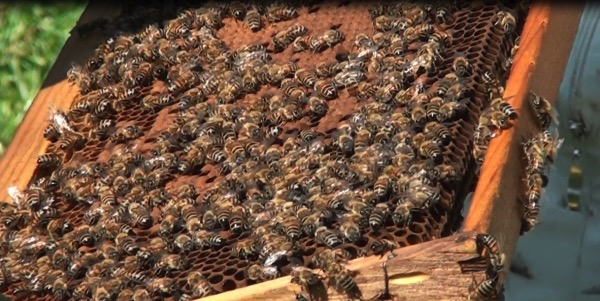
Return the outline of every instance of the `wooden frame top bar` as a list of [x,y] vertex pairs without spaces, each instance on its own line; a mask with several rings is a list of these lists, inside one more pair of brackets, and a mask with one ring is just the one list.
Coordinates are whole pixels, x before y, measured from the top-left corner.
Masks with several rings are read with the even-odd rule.
[[[475,261],[481,256],[477,252],[475,237],[476,232],[464,232],[452,236],[395,250],[396,256],[388,260],[387,267],[389,279],[389,287],[393,294],[393,300],[427,301],[434,300],[465,300],[469,292],[468,288],[472,281],[473,273],[462,273],[470,268],[479,273],[478,277],[482,277],[485,265]],[[269,301],[285,301],[294,300],[294,295],[301,292],[301,287],[290,283],[291,278],[288,276],[255,285],[199,299],[203,301],[240,301],[244,300]],[[383,291],[384,287],[384,275],[382,265],[388,257],[371,256],[354,260],[347,266],[349,270],[359,272],[355,279],[361,290],[364,300],[369,300]],[[346,301],[348,297],[337,292],[331,287],[326,294],[315,289],[313,300]]]

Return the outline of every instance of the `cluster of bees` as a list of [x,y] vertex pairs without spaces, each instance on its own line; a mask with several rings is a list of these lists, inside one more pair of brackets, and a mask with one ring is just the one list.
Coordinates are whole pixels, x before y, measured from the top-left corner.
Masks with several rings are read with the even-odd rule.
[[[412,3],[377,5],[368,10],[376,33],[346,36],[343,23],[322,32],[312,32],[308,24],[294,23],[300,10],[291,4],[245,4],[235,1],[228,4],[206,4],[199,8],[182,10],[174,19],[150,25],[139,33],[114,36],[98,47],[86,66],[73,66],[67,79],[78,86],[81,96],[68,112],[54,111],[44,136],[54,144],[54,150],[39,157],[38,164],[43,175],[23,191],[11,187],[12,203],[3,203],[1,210],[2,238],[1,281],[16,297],[31,294],[51,296],[58,300],[148,300],[173,297],[186,301],[220,292],[209,272],[191,268],[189,258],[199,250],[229,250],[230,261],[246,261],[244,280],[251,283],[273,279],[288,273],[305,290],[296,297],[310,299],[312,285],[323,282],[354,299],[363,297],[345,263],[356,257],[385,253],[401,246],[390,234],[374,240],[369,234],[387,231],[388,227],[407,229],[433,211],[447,210],[442,196],[447,189],[461,184],[466,167],[443,156],[449,145],[456,143],[449,127],[468,118],[473,93],[468,83],[480,70],[463,54],[447,55],[455,43],[450,31],[456,7],[442,2],[435,5]],[[252,33],[287,21],[266,43],[247,44],[233,50],[218,36],[226,18],[244,22]],[[136,124],[118,121],[118,117],[137,107],[154,118],[164,108],[174,112],[174,118],[147,149],[138,147],[146,129]],[[480,137],[492,137],[495,130],[504,128],[499,120],[512,119],[514,110],[502,98],[496,74],[486,72],[494,111],[479,127]],[[332,132],[320,132],[314,126],[327,119],[331,101],[343,97],[356,98],[359,107]],[[277,62],[274,55],[291,48],[291,53],[335,52],[335,60],[320,62],[313,68],[300,66],[297,61]],[[73,153],[83,150],[91,140],[118,147],[107,160],[69,161]],[[180,176],[196,176],[205,171],[205,167],[217,167],[220,179],[203,187],[173,181]],[[516,28],[516,19],[506,11],[499,11],[494,24],[508,34]],[[74,221],[65,210],[83,208],[82,222]],[[349,38],[353,48],[342,54],[332,51]],[[320,248],[314,255],[307,255],[304,246],[310,240]],[[156,15],[156,10],[145,8],[145,15]],[[303,122],[308,124],[292,131],[288,129]],[[138,240],[137,235],[149,232],[150,236]],[[369,247],[341,248],[349,244]],[[324,277],[312,270],[322,269]],[[309,6],[308,13],[319,10]]]
[[482,76],[485,83],[487,93],[490,104],[482,113],[479,118],[479,122],[476,130],[474,134],[474,140],[473,155],[477,164],[477,168],[476,172],[478,173],[484,161],[487,150],[487,146],[492,138],[497,137],[501,131],[512,127],[512,123],[518,116],[514,108],[503,98],[504,92],[504,88],[500,83],[497,77],[493,76],[491,72],[487,71]]
[[478,234],[476,237],[476,243],[479,252],[487,258],[489,263],[486,272],[486,279],[478,282],[475,278],[470,288],[471,292],[468,297],[469,300],[493,300],[497,298],[500,289],[499,284],[500,275],[504,272],[505,256],[500,250],[498,243],[494,237],[489,234]]
[[545,173],[548,164],[553,164],[558,151],[564,140],[559,138],[557,129],[558,123],[558,118],[557,113],[549,101],[531,91],[528,95],[528,102],[538,122],[541,130],[532,137],[523,142],[523,146],[527,161],[525,184],[526,184],[526,197],[523,203],[524,209],[524,230],[528,231],[534,228],[538,221],[539,209],[539,202],[544,189],[548,183],[548,178]]

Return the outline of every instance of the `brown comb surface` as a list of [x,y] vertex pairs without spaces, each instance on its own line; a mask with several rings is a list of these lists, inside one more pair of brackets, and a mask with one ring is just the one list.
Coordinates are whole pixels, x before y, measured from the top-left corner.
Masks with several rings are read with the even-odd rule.
[[[132,226],[135,235],[129,233],[140,250],[148,249],[150,240],[160,237],[160,225],[165,216],[180,209],[184,201],[175,197],[181,184],[192,184],[198,193],[194,207],[200,221],[208,208],[217,213],[217,206],[233,195],[231,191],[219,190],[215,196],[208,195],[209,190],[235,178],[243,178],[247,188],[267,189],[256,183],[257,168],[243,172],[241,165],[228,172],[220,172],[221,164],[207,162],[184,173],[177,169],[179,163],[188,159],[190,139],[184,138],[177,123],[190,108],[179,108],[183,92],[171,93],[172,101],[165,107],[143,108],[140,101],[148,95],[167,95],[172,82],[154,77],[145,87],[137,87],[134,97],[103,95],[101,83],[75,102],[72,109],[85,100],[95,104],[106,98],[116,110],[100,118],[92,111],[68,114],[70,127],[87,138],[81,147],[60,149],[59,145],[64,138],[51,145],[47,152],[63,155],[63,170],[70,167],[80,171],[69,181],[66,176],[56,177],[57,171],[40,167],[31,183],[43,187],[45,197],[37,204],[25,203],[29,225],[11,221],[16,214],[8,209],[3,213],[5,229],[2,253],[4,260],[2,292],[21,301],[60,298],[61,278],[65,284],[64,300],[116,300],[119,287],[106,288],[114,295],[102,299],[102,289],[107,279],[116,279],[133,291],[149,284],[157,288],[153,298],[179,298],[193,293],[187,277],[191,271],[201,272],[211,293],[233,290],[267,279],[251,280],[248,276],[248,266],[261,263],[273,253],[257,251],[249,258],[241,258],[231,252],[237,243],[253,237],[258,216],[267,216],[267,229],[278,229],[271,221],[284,214],[279,206],[269,211],[270,199],[260,201],[266,210],[253,212],[248,209],[246,195],[236,197],[234,204],[246,208],[246,229],[236,234],[226,224],[207,230],[210,235],[219,235],[227,241],[221,247],[206,247],[196,244],[190,252],[184,252],[174,247],[174,238],[189,232],[183,223],[177,233],[162,236],[169,246],[154,253],[149,265],[134,260],[135,250],[129,255],[122,253],[111,268],[100,272],[101,283],[90,280],[90,275],[101,263],[83,264],[83,254],[92,254],[114,240],[105,236],[101,229],[105,220],[120,212],[119,205],[100,205],[108,201],[98,192],[103,185],[117,191],[114,179],[119,176],[130,180],[129,189],[115,198],[117,203],[124,204],[124,218],[116,223]],[[315,170],[302,172],[294,163],[310,155],[311,150],[294,159],[288,159],[292,154],[321,142],[304,141],[280,160],[286,168],[272,181],[279,198],[289,198],[295,211],[302,207],[329,212],[332,217],[322,219],[342,243],[334,248],[346,250],[351,258],[375,254],[373,246],[383,239],[401,246],[413,245],[450,234],[460,226],[462,202],[474,180],[476,165],[472,154],[473,138],[481,113],[489,105],[482,75],[487,71],[493,71],[503,83],[507,74],[503,65],[513,47],[516,32],[505,34],[497,23],[497,13],[508,8],[493,4],[474,3],[467,6],[453,7],[446,24],[435,18],[436,6],[420,4],[424,11],[432,9],[427,18],[437,31],[449,33],[453,43],[444,49],[435,72],[419,74],[417,80],[423,82],[426,93],[435,90],[442,78],[453,71],[452,64],[456,56],[464,56],[473,68],[461,81],[467,86],[462,100],[468,111],[442,124],[451,132],[451,140],[443,148],[443,163],[454,167],[461,181],[432,181],[432,187],[439,188],[440,200],[415,214],[409,224],[397,223],[391,217],[399,204],[414,196],[415,192],[399,188],[377,202],[388,204],[389,212],[381,227],[365,228],[361,240],[352,243],[339,232],[341,216],[350,210],[346,207],[323,208],[315,205],[320,198],[329,200],[345,189],[355,190],[359,199],[373,190],[374,179],[359,184],[337,176],[331,167],[321,190],[329,184],[340,185],[330,194],[318,192],[301,200],[294,200],[289,194],[291,184],[306,184],[307,177],[297,182],[286,182],[294,171],[311,178]],[[269,22],[262,16],[263,28],[254,33],[245,22],[223,14],[223,25],[217,28],[216,35],[232,53],[245,45],[266,44],[271,60],[261,65],[296,63],[299,68],[314,69],[318,63],[344,61],[356,54],[355,37],[362,34],[372,37],[376,32],[369,11],[375,4],[330,1],[297,7],[298,16],[287,21]],[[283,148],[283,144],[291,139],[300,139],[301,130],[314,129],[330,156],[320,154],[321,166],[334,166],[335,159],[344,164],[363,162],[373,165],[386,151],[364,158],[334,153],[339,125],[353,123],[357,113],[375,101],[372,95],[366,100],[356,99],[356,88],[337,88],[338,97],[327,101],[329,108],[326,115],[317,120],[310,118],[307,104],[298,101],[303,118],[282,122],[283,132],[276,137],[259,142],[259,146]],[[306,51],[294,53],[291,46],[280,52],[273,51],[272,35],[295,24],[306,26],[309,35],[319,35],[335,27],[345,35],[344,41],[322,51]],[[168,178],[153,189],[147,189],[148,178],[138,186],[140,194],[132,195],[134,163],[127,163],[117,170],[115,158],[123,158],[126,152],[141,154],[146,162],[158,162],[167,154],[174,154],[175,164],[168,166]],[[315,268],[314,255],[329,247],[302,231],[299,239],[300,251],[275,262],[276,276],[288,274],[293,263]],[[108,29],[134,33],[144,28],[139,24],[176,18],[174,5],[161,15],[149,7],[139,8],[112,23]],[[95,135],[100,119],[113,119],[119,128],[134,125],[141,129],[141,136],[121,144]],[[231,103],[243,116],[267,94],[283,95],[277,83],[264,83],[257,92],[240,95]],[[66,270],[75,263],[83,265],[79,272],[52,277],[37,271],[39,265],[46,265],[53,271],[60,270],[55,249],[48,247],[52,242],[69,254]],[[193,57],[198,57],[203,70],[197,73],[223,74],[223,70],[215,70],[214,57],[207,57],[200,46],[188,51],[193,56],[180,58],[186,64]],[[153,264],[168,253],[179,254],[184,266],[168,272],[157,269]],[[152,224],[141,227],[139,217],[127,212],[127,204],[140,203],[148,207]],[[406,53],[386,55],[411,62],[428,37],[409,43]],[[95,161],[114,171],[91,176],[82,175],[81,165]],[[408,167],[427,161],[425,157],[418,154],[418,146],[413,146],[417,158],[398,168],[407,173],[394,177],[394,185],[408,175]],[[48,234],[57,215],[73,226],[62,235]],[[216,112],[202,112],[207,106],[192,103],[198,112],[200,129],[206,121],[205,115],[220,115],[218,105]],[[393,111],[411,119],[411,107],[397,105],[388,112],[379,114],[388,118]],[[176,279],[177,289],[158,289],[158,278]],[[150,190],[163,189],[162,202],[149,202]],[[366,72],[368,82],[374,85],[383,77],[383,72]],[[129,50],[120,69],[133,68],[133,50]],[[145,41],[158,57],[168,56],[158,44]],[[74,183],[80,185],[71,201],[65,197],[65,190]],[[102,210],[101,221],[89,221],[83,215]],[[217,104],[217,91],[198,103]],[[123,73],[119,70],[115,84],[109,86],[123,85]],[[165,62],[171,75],[179,62]],[[160,143],[171,148],[159,153],[153,152]],[[47,188],[57,177],[60,183],[57,189]],[[88,247],[81,238],[87,235],[94,241]],[[237,130],[242,125],[240,118],[232,118]],[[44,256],[48,256],[49,262],[36,264]],[[405,89],[413,85],[414,79],[406,81]],[[274,125],[261,125],[263,133]],[[140,272],[144,277],[137,279],[133,272]],[[171,41],[187,39],[174,35]],[[107,58],[99,69],[107,68]],[[317,92],[307,88],[309,96]],[[374,174],[381,174],[382,170],[375,168]],[[267,119],[273,114],[262,112]],[[152,171],[143,165],[147,175]],[[128,274],[119,274],[119,267]],[[259,163],[264,163],[264,158],[257,158]],[[275,234],[285,238],[285,232]],[[32,250],[28,256],[23,249]]]

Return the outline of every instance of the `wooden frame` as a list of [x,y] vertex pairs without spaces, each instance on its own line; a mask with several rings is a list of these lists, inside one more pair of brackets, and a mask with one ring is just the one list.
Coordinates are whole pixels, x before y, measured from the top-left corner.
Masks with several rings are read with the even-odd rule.
[[[532,117],[526,106],[525,97],[529,89],[554,102],[584,6],[584,2],[574,2],[567,6],[537,2],[531,7],[521,38],[521,46],[515,59],[512,72],[506,86],[506,95],[511,97],[510,102],[519,111],[520,119],[516,126],[492,140],[462,232],[449,237],[396,250],[396,256],[387,263],[390,280],[389,285],[395,300],[465,300],[474,278],[483,279],[486,267],[479,258],[474,241],[475,233],[482,232],[491,233],[496,237],[509,265],[520,231],[522,209],[517,201],[520,192],[522,173],[524,169],[520,142],[521,137],[529,135],[533,129]],[[100,42],[97,37],[80,38],[73,34],[66,43],[6,152],[0,162],[0,199],[8,199],[7,188],[14,185],[23,187],[27,185],[35,170],[37,157],[44,152],[49,144],[41,137],[46,124],[49,106],[67,110],[76,95],[76,88],[66,82],[65,75],[72,61],[83,62]],[[291,300],[300,287],[290,283],[289,276],[275,280],[204,298],[208,301],[227,300]],[[359,273],[356,280],[366,300],[382,291],[384,284],[382,263],[387,258],[370,257],[353,260],[348,268]],[[84,24],[100,17],[111,19],[120,12],[121,7],[113,2],[91,1],[81,17],[79,24]],[[329,294],[320,296],[320,300],[346,300],[347,298],[329,289]],[[539,65],[535,62],[553,62]]]

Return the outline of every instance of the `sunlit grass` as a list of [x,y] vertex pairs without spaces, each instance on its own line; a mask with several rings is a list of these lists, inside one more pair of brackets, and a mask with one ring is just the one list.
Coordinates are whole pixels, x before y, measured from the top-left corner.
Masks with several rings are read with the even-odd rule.
[[14,1],[16,2],[0,2],[0,155],[9,143],[13,136],[15,130],[21,121],[68,36],[85,7],[84,3],[64,2],[50,2],[54,4]]

